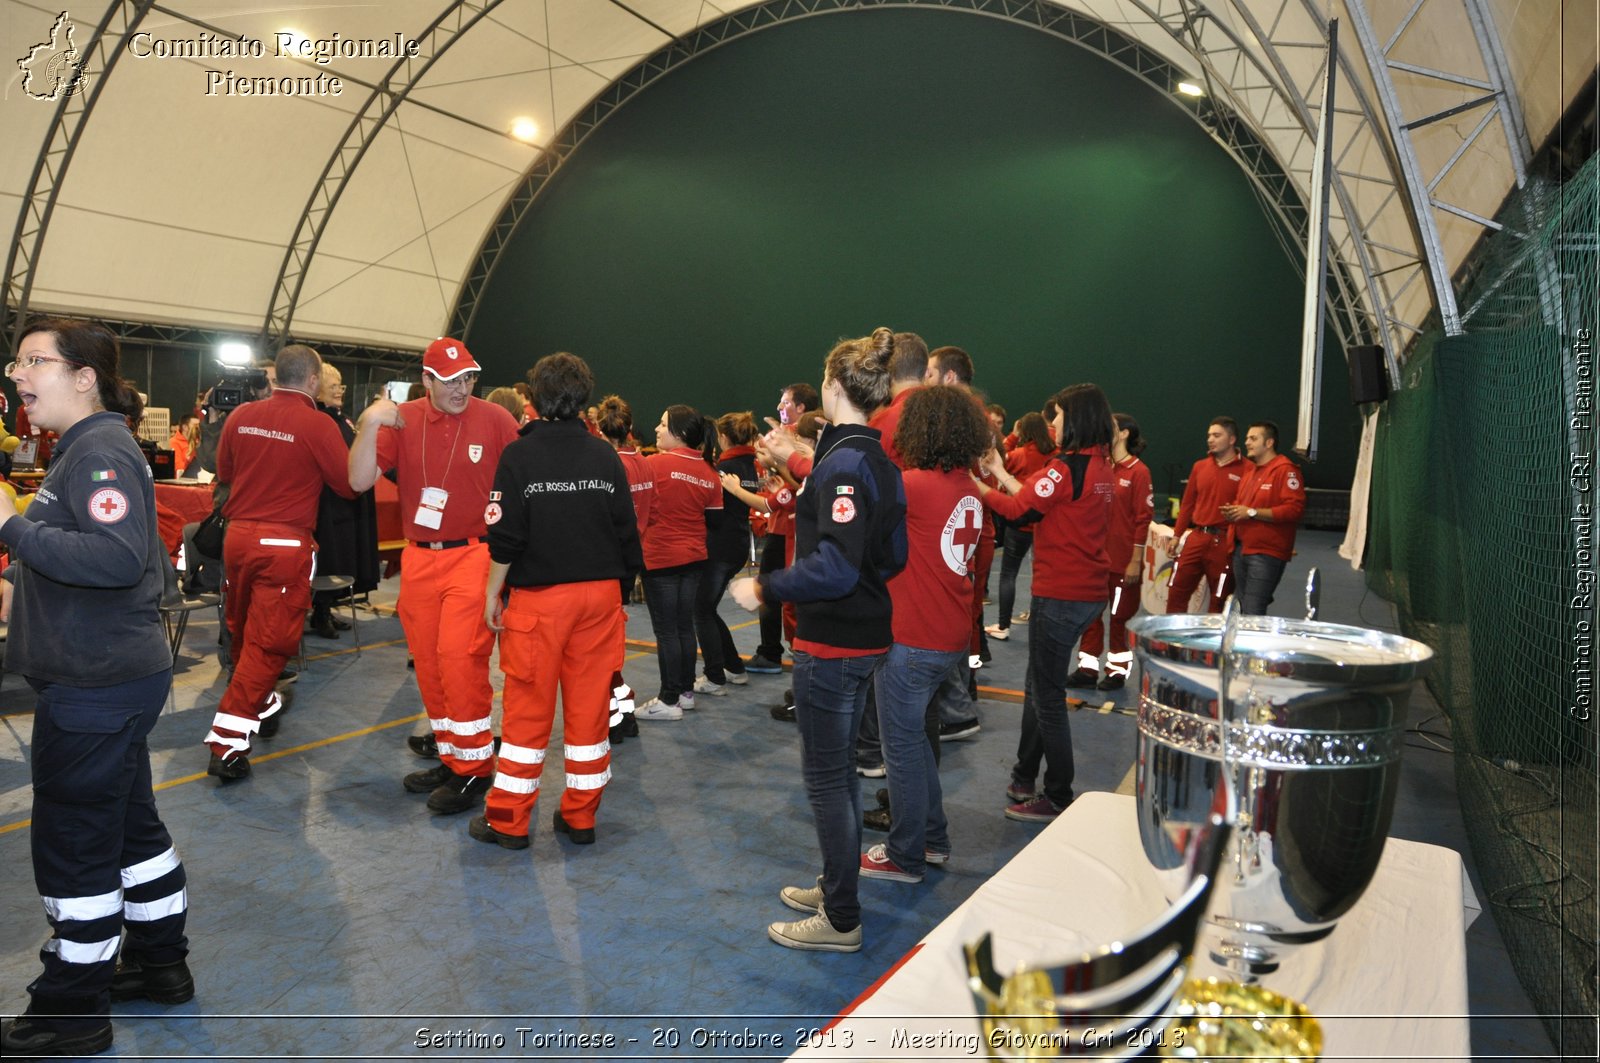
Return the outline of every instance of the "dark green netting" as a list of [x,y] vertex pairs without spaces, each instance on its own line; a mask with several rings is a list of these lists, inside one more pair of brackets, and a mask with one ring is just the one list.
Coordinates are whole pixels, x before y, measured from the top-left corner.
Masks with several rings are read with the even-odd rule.
[[1404,387],[1381,410],[1374,460],[1367,567],[1369,585],[1396,603],[1404,633],[1433,645],[1438,655],[1427,684],[1452,721],[1460,801],[1488,903],[1523,984],[1563,1053],[1592,1056],[1596,1050],[1596,760],[1594,606],[1594,520],[1599,469],[1586,469],[1596,449],[1592,406],[1597,293],[1597,160],[1561,188],[1531,184],[1510,205],[1463,302],[1464,335],[1427,335],[1404,366]]

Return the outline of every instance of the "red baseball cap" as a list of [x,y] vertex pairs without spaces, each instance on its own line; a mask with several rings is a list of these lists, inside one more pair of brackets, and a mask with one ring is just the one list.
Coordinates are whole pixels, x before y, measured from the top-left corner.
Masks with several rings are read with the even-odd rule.
[[427,348],[424,357],[424,370],[442,381],[449,381],[467,372],[481,372],[481,368],[462,341],[444,336],[436,340]]

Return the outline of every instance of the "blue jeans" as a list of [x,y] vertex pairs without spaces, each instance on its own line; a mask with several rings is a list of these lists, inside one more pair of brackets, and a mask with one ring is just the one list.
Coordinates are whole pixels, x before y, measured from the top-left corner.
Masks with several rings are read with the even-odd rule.
[[1281,579],[1287,563],[1268,554],[1244,554],[1241,547],[1236,546],[1233,561],[1233,568],[1235,584],[1234,595],[1238,600],[1239,610],[1242,615],[1265,615],[1274,598],[1274,592]]
[[797,726],[800,734],[803,780],[813,814],[823,862],[822,883],[825,911],[836,930],[850,931],[861,923],[858,890],[862,820],[861,794],[855,770],[854,742],[864,710],[867,689],[884,654],[843,658],[820,658],[796,649],[792,676]]
[[718,613],[718,606],[731,580],[744,565],[744,559],[730,560],[709,559],[701,575],[695,609],[694,624],[707,679],[718,684],[726,682],[728,672],[743,673],[744,663],[736,648],[729,629]]
[[1045,765],[1043,793],[1060,809],[1073,801],[1074,761],[1066,704],[1066,679],[1075,667],[1075,649],[1083,632],[1104,609],[1106,601],[1086,602],[1033,597],[1030,606],[1029,653],[1021,734],[1017,762],[1012,771],[1013,782],[1029,784],[1036,778],[1041,757]]
[[695,624],[695,603],[705,562],[695,562],[688,565],[646,572],[643,577],[647,606],[656,638],[660,688],[658,696],[663,703],[676,703],[680,695],[693,691],[696,647]]
[[934,749],[924,724],[934,693],[958,661],[965,666],[965,650],[941,651],[917,648],[896,643],[892,646],[874,679],[885,763],[887,767],[892,818],[887,847],[890,859],[903,870],[916,875],[925,872],[925,850],[947,852],[951,849]]

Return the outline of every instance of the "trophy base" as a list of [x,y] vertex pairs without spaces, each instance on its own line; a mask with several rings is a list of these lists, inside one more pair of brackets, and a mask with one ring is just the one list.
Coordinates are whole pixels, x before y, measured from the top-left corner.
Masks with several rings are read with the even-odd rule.
[[1320,1025],[1304,1006],[1261,987],[1209,978],[1186,980],[1174,1000],[1176,1017],[1162,1041],[1164,1058],[1189,1059],[1248,1059],[1278,1061],[1318,1060],[1323,1046]]

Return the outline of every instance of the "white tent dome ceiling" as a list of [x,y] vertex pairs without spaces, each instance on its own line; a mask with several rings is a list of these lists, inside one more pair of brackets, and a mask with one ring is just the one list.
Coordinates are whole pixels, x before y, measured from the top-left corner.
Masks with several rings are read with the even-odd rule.
[[[780,19],[861,6],[830,0],[719,4],[696,0],[392,0],[383,4],[313,3],[270,9],[219,0],[170,0],[136,26],[145,39],[126,41],[77,137],[37,258],[18,252],[18,215],[29,196],[36,209],[48,196],[53,168],[33,184],[34,160],[46,144],[58,105],[29,97],[14,67],[3,104],[0,204],[13,224],[10,310],[31,280],[28,307],[258,333],[272,308],[290,306],[277,284],[291,243],[321,233],[302,270],[292,267],[292,334],[380,346],[419,347],[445,329],[490,229],[545,146],[623,74],[677,38],[704,48],[692,35],[729,17]],[[1326,19],[1340,17],[1343,64],[1336,141],[1341,178],[1331,238],[1367,320],[1391,346],[1403,345],[1431,307],[1417,227],[1396,184],[1396,156],[1383,123],[1382,85],[1371,76],[1343,0],[1073,0],[1036,6],[1016,0],[958,0],[956,6],[1037,23],[1037,12],[1085,15],[1176,65],[1244,120],[1305,200]],[[1502,45],[1506,74],[1533,146],[1539,145],[1594,70],[1594,4],[1520,0],[1350,0],[1382,44],[1403,27],[1388,54],[1395,104],[1405,122],[1481,98],[1495,79],[1466,15],[1475,11]],[[1483,106],[1418,127],[1410,137],[1418,170],[1451,209],[1430,210],[1444,267],[1453,273],[1485,231],[1469,214],[1491,219],[1517,179],[1519,157]],[[356,163],[347,131],[394,60],[337,57],[322,65],[274,56],[277,33],[292,29],[315,41],[422,39],[422,59],[401,65],[390,87],[406,93]],[[0,32],[19,58],[47,39],[61,9],[22,0],[0,0]],[[225,94],[230,69],[239,78],[341,78],[343,93],[262,97]],[[158,41],[235,41],[241,36],[264,43],[263,58],[160,56]],[[335,175],[350,169],[338,200],[319,227],[302,222],[331,158]],[[84,49],[107,7],[97,0],[91,8],[71,8],[76,46]],[[538,144],[520,143],[507,132],[518,116],[535,119]],[[424,33],[447,10],[443,33]],[[1447,81],[1411,68],[1448,72]]]

